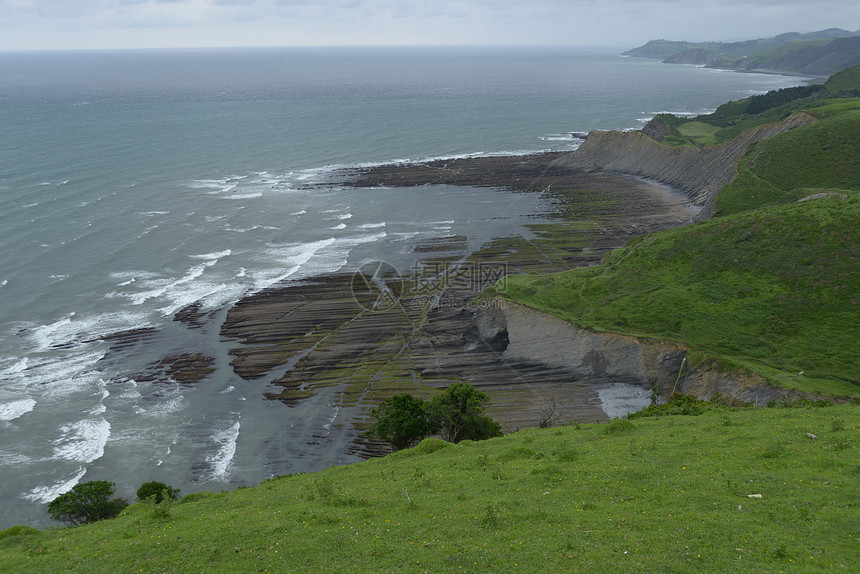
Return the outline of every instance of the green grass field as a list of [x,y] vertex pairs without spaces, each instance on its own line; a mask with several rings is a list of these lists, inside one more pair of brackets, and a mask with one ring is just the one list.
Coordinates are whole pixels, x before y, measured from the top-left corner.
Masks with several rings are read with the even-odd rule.
[[171,507],[168,517],[154,518],[143,504],[129,507],[119,518],[85,526],[39,532],[15,528],[0,533],[0,572],[145,572],[613,572],[852,572],[860,560],[860,468],[857,456],[860,407],[845,405],[819,408],[713,408],[698,416],[666,416],[524,431],[498,439],[454,445],[430,438],[415,448],[383,458],[313,474],[276,478],[256,487],[218,494],[193,494]]

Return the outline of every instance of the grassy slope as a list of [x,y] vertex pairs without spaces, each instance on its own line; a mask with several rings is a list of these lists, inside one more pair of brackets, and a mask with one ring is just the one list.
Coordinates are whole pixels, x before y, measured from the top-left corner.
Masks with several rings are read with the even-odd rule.
[[[753,145],[739,163],[737,178],[721,190],[717,200],[717,215],[738,213],[750,208],[784,203],[797,200],[810,194],[809,188],[860,189],[860,104],[858,100],[858,109],[851,109],[817,122],[762,141]],[[843,102],[818,107],[812,110],[823,116],[827,111],[847,105]]]
[[750,212],[730,218],[720,218],[703,224],[671,230],[641,238],[614,252],[602,266],[542,276],[526,275],[508,277],[504,293],[512,299],[594,329],[682,341],[712,356],[723,357],[761,374],[774,383],[807,390],[860,395],[860,256],[860,239],[856,230],[860,215],[860,193],[845,199],[834,197]]
[[669,416],[601,424],[528,430],[490,441],[449,445],[432,439],[396,455],[318,473],[273,479],[257,487],[206,496],[196,495],[173,507],[168,518],[154,518],[140,504],[129,508],[120,518],[82,527],[11,536],[0,532],[0,572],[329,572],[677,572],[849,572],[860,560],[858,504],[860,488],[857,454],[860,407],[847,405],[828,408],[711,410],[700,416]]
[[714,113],[691,118],[681,118],[665,114],[658,115],[655,119],[669,128],[671,132],[662,139],[663,143],[678,146],[682,145],[711,146],[729,141],[744,131],[758,126],[778,122],[786,118],[792,113],[803,110],[820,119],[825,119],[844,111],[860,109],[860,69],[860,65],[835,74],[823,85],[823,89],[804,95],[796,95],[794,100],[787,98],[779,104],[757,113],[749,113],[752,98],[729,102],[720,106]]

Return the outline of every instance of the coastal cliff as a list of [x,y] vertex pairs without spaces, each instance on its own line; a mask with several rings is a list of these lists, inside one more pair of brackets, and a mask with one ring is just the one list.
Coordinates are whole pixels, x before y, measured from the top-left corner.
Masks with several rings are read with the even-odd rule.
[[761,377],[752,374],[726,372],[713,362],[690,368],[686,362],[688,347],[680,343],[588,330],[560,318],[505,299],[496,299],[492,307],[480,309],[474,320],[477,330],[483,339],[489,341],[502,339],[508,342],[500,356],[508,362],[529,361],[547,368],[567,372],[572,380],[591,380],[621,382],[652,390],[658,395],[679,391],[706,401],[718,393],[727,397],[760,405],[787,397],[818,398],[811,395],[770,385]]
[[618,131],[592,132],[578,149],[556,160],[553,165],[574,170],[618,172],[656,180],[681,190],[688,196],[692,204],[700,208],[698,219],[705,220],[712,214],[717,193],[724,186],[733,180],[737,173],[737,163],[751,144],[761,140],[816,121],[814,117],[804,112],[796,112],[781,122],[757,127],[746,131],[727,143],[709,148],[700,148],[689,146],[673,147],[662,144],[640,131],[622,132]]

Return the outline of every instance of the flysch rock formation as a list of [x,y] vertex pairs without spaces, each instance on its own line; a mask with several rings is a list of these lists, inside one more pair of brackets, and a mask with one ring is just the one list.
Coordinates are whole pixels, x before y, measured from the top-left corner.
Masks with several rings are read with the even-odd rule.
[[[499,299],[475,300],[482,285],[448,286],[435,294],[444,305],[432,304],[405,291],[396,304],[371,310],[351,294],[349,274],[336,274],[278,286],[245,298],[229,311],[221,334],[234,342],[232,368],[245,379],[265,378],[274,383],[267,397],[294,406],[324,389],[334,389],[337,403],[356,416],[341,430],[354,436],[355,450],[367,456],[384,451],[361,435],[370,410],[383,398],[406,390],[426,397],[457,380],[465,380],[491,395],[491,414],[508,431],[545,422],[591,421],[620,415],[618,385],[643,391],[630,398],[638,409],[653,389],[666,394],[674,390],[706,398],[716,393],[761,404],[786,394],[757,377],[721,372],[716,365],[685,366],[686,349],[678,344],[588,331],[549,315]],[[540,232],[554,235],[557,259],[545,259],[540,250],[519,252],[515,242],[502,241],[471,254],[463,252],[464,240],[415,252],[444,261],[486,261],[503,254],[510,270],[544,272],[597,263],[602,255],[632,237],[709,217],[718,191],[736,176],[737,162],[753,142],[816,121],[812,116],[798,112],[780,123],[751,129],[726,144],[712,148],[668,147],[641,132],[591,132],[577,151],[505,158],[469,158],[404,165],[381,166],[344,174],[344,184],[360,187],[440,184],[495,187],[508,190],[550,194],[558,210],[551,224]],[[593,229],[575,225],[584,212],[598,223]]]

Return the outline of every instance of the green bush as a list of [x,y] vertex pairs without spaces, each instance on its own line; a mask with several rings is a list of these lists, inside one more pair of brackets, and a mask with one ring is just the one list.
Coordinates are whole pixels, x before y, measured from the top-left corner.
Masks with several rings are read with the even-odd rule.
[[633,424],[629,420],[625,419],[614,419],[602,427],[603,434],[612,434],[621,432],[625,432],[631,430],[635,428]]
[[74,486],[72,490],[56,498],[48,504],[47,510],[52,519],[74,526],[85,524],[116,517],[129,504],[124,498],[112,498],[116,484],[108,481],[90,481]]
[[437,424],[428,415],[427,402],[407,393],[403,393],[384,400],[380,403],[379,407],[372,411],[371,415],[375,420],[368,430],[368,434],[389,443],[396,450],[406,449],[422,439],[434,433],[438,428]]
[[502,435],[500,424],[484,414],[485,406],[490,398],[485,394],[466,382],[457,382],[448,387],[445,392],[434,397],[429,407],[431,419],[436,420],[444,439],[456,443],[464,440],[482,440]]
[[15,537],[25,537],[38,534],[41,532],[37,529],[26,525],[16,525],[0,531],[0,540]]
[[154,497],[154,503],[160,503],[165,499],[176,500],[179,498],[180,490],[171,487],[162,482],[156,481],[151,481],[143,484],[137,491],[137,499],[140,503],[146,501]]
[[439,432],[446,441],[456,443],[463,441],[473,441],[502,436],[501,427],[496,421],[483,414],[489,397],[466,382],[459,382],[453,384],[429,403],[407,393],[396,395],[381,402],[378,408],[372,411],[371,415],[375,420],[367,431],[368,435],[388,442],[396,451],[406,449],[430,435]]

